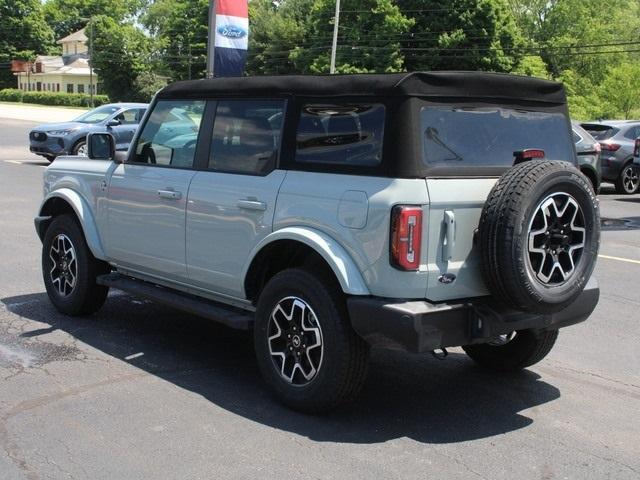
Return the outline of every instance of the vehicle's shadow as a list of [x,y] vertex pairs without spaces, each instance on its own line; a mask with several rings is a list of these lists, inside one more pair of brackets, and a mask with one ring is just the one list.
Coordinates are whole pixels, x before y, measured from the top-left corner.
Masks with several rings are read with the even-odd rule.
[[[224,409],[259,423],[321,441],[357,443],[378,443],[401,437],[408,437],[423,443],[449,443],[489,437],[527,427],[534,421],[519,412],[560,398],[559,390],[541,379],[537,374],[527,371],[513,375],[497,375],[477,367],[462,353],[451,353],[446,360],[440,361],[429,355],[412,355],[387,351],[373,351],[367,384],[356,402],[323,416],[314,416],[295,413],[281,406],[268,395],[257,370],[249,333],[231,330],[208,321],[123,295],[111,296],[103,309],[96,315],[86,318],[69,318],[56,312],[43,293],[4,298],[2,302],[14,314],[46,324],[39,330],[29,331],[14,339],[24,347],[46,341],[46,334],[58,329],[67,332],[81,342],[185,389],[198,394]],[[141,354],[130,360],[124,357]]]

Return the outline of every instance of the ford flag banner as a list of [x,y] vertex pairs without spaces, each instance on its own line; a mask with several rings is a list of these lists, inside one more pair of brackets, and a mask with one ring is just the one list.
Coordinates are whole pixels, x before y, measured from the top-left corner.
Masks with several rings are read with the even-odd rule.
[[248,41],[248,5],[247,0],[216,0],[215,34],[214,73],[215,77],[232,76],[242,76],[246,60]]

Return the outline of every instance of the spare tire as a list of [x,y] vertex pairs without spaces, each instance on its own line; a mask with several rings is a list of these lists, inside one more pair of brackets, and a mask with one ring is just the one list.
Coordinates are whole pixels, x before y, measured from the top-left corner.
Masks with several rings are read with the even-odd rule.
[[600,240],[600,220],[597,200],[587,178],[570,163],[553,161],[529,161],[515,166],[502,175],[490,193],[483,209],[479,227],[479,237],[482,273],[486,285],[493,296],[515,309],[544,314],[558,312],[576,300],[584,288],[595,266]]

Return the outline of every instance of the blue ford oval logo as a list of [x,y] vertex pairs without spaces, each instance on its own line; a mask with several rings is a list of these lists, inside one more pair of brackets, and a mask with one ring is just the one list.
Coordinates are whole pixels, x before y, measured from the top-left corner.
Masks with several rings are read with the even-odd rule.
[[233,39],[239,39],[244,37],[248,34],[244,29],[235,25],[224,25],[217,28],[217,32],[221,35],[228,38]]

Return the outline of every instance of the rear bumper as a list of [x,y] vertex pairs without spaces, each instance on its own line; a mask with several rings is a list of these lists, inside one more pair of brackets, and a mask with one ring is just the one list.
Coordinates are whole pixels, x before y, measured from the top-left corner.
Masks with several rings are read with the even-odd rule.
[[579,323],[587,319],[596,307],[599,297],[599,288],[596,280],[592,277],[584,291],[575,302],[560,312],[548,315],[526,313],[508,308],[484,298],[474,299],[460,304],[433,304],[423,301],[410,301],[394,303],[388,299],[369,297],[350,297],[347,302],[352,325],[356,332],[371,345],[417,353],[445,347],[452,347],[486,342],[499,335],[525,329],[556,329]]

